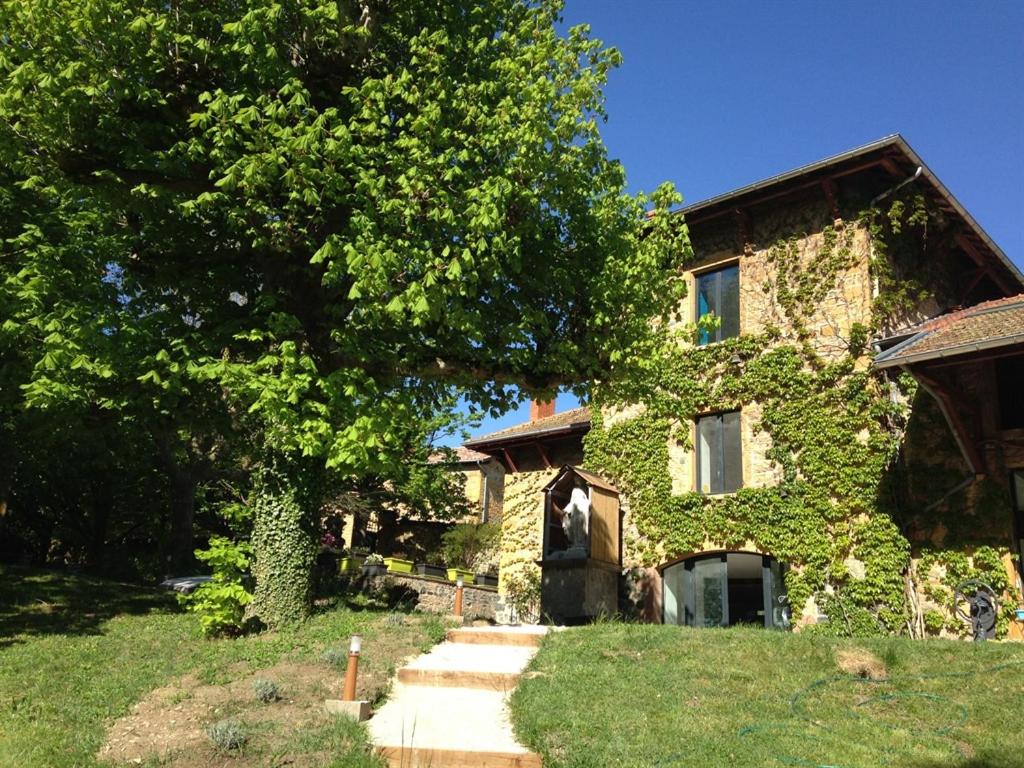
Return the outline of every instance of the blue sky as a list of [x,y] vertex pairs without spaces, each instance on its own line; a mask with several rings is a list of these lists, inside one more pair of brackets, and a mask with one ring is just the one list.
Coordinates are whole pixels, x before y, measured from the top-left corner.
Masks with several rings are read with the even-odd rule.
[[[623,52],[624,65],[612,73],[606,92],[609,121],[602,131],[611,156],[624,163],[632,191],[651,190],[664,180],[672,181],[691,203],[897,132],[901,134],[1019,267],[1024,262],[1024,2],[876,1],[675,2],[650,0],[566,0],[565,24],[590,23],[593,35]],[[527,406],[499,420],[486,420],[477,434],[526,420]],[[560,410],[576,405],[575,399],[564,395],[557,404]]]

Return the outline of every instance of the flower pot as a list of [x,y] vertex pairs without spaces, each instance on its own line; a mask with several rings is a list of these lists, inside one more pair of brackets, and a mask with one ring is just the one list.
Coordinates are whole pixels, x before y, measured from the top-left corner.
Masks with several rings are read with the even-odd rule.
[[362,572],[364,576],[379,576],[387,573],[387,567],[383,564],[364,564],[362,568]]
[[431,565],[423,563],[420,563],[415,566],[415,571],[418,575],[435,577],[438,578],[446,578],[446,570],[443,566]]
[[458,568],[447,568],[447,576],[449,581],[456,582],[459,576],[461,576],[464,584],[474,584],[474,575],[472,571]]
[[385,562],[386,568],[388,572],[402,574],[412,574],[414,562],[395,557],[385,557]]
[[497,587],[498,583],[498,577],[493,575],[485,574],[475,574],[475,583],[479,585]]
[[360,556],[349,556],[340,559],[338,569],[341,574],[349,574],[357,572],[362,568],[365,558]]

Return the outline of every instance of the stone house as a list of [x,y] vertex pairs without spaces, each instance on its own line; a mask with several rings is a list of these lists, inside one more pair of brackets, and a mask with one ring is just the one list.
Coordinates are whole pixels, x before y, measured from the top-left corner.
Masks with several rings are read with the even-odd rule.
[[[454,460],[450,466],[452,470],[462,475],[464,494],[473,511],[470,517],[459,522],[500,523],[503,505],[504,481],[505,467],[499,459],[466,446],[459,446],[454,451]],[[431,463],[441,463],[448,458],[440,453],[431,457]]]
[[[962,628],[951,610],[956,585],[972,577],[990,583],[1002,602],[999,633],[1021,634],[1012,610],[1021,599],[1020,553],[1024,534],[1024,431],[1020,405],[1024,384],[1024,277],[900,136],[893,136],[681,209],[693,251],[680,256],[679,270],[689,289],[678,330],[641,392],[618,392],[614,386],[595,382],[591,406],[555,414],[549,405],[535,404],[530,422],[469,441],[465,446],[500,463],[503,469],[501,592],[521,573],[542,573],[541,609],[567,621],[585,618],[596,610],[566,611],[565,597],[656,621],[703,626],[755,623],[770,627],[819,625],[819,631],[958,635]],[[563,517],[572,483],[586,488],[589,475],[616,497],[619,560],[613,582],[590,552],[572,565],[544,543]]]

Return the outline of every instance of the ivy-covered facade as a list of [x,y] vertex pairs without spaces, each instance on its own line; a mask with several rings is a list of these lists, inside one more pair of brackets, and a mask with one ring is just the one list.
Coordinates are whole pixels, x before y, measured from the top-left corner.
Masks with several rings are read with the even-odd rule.
[[[909,338],[916,324],[959,307],[1022,293],[1024,278],[898,135],[685,209],[679,218],[689,229],[691,251],[679,254],[679,275],[690,288],[672,333],[626,376],[592,384],[591,427],[582,440],[583,466],[618,487],[622,511],[620,611],[650,620],[706,625],[754,622],[841,634],[962,634],[967,627],[950,612],[954,586],[967,578],[980,578],[1001,594],[1000,636],[1019,631],[1012,618],[1021,596],[1014,527],[1013,470],[1024,469],[1024,452],[991,444],[1014,439],[1010,431],[986,442],[987,465],[974,467],[946,407],[906,369],[874,366],[876,354]],[[528,503],[502,514],[519,554],[533,549],[520,532],[544,529],[533,521],[544,505]],[[1024,389],[1024,381],[993,381],[986,385]]]

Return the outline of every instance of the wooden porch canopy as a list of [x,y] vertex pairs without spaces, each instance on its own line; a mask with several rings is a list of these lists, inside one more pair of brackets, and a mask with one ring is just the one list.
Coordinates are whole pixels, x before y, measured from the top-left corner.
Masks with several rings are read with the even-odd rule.
[[552,528],[556,528],[561,524],[555,517],[553,503],[557,501],[558,507],[563,507],[568,500],[568,495],[577,477],[588,486],[591,505],[591,512],[587,557],[618,567],[621,563],[621,528],[619,490],[603,478],[572,465],[563,465],[557,475],[542,489],[545,497],[545,508],[543,560],[548,560],[552,548],[563,549],[565,543],[552,541]]
[[[992,475],[992,468],[988,466],[983,445],[998,429],[990,415],[997,407],[992,397],[964,390],[964,376],[959,375],[967,366],[1014,357],[1024,357],[1024,293],[941,315],[893,337],[889,341],[898,341],[879,353],[873,362],[876,369],[899,368],[911,374],[938,402],[965,459],[976,477]],[[1017,390],[1024,398],[1024,380]]]

